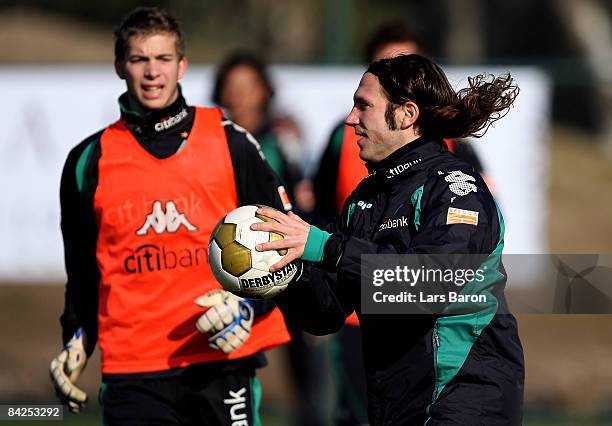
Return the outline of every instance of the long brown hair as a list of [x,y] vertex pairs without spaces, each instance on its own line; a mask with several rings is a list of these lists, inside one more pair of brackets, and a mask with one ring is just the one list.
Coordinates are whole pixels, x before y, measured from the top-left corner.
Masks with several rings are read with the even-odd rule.
[[430,138],[443,138],[482,137],[492,123],[503,117],[508,111],[520,91],[509,74],[498,76],[482,74],[468,78],[468,87],[455,92],[441,68],[428,58],[417,54],[411,54],[380,60],[370,64],[366,72],[371,73],[377,77],[389,100],[389,104],[386,116],[388,124],[393,129],[393,112],[398,106],[412,100],[419,108],[419,115],[416,125],[421,135]]

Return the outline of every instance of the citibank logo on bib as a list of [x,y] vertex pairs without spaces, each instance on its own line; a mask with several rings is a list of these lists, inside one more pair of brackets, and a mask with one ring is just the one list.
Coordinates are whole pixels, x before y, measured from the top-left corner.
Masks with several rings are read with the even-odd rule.
[[185,227],[189,231],[196,231],[199,229],[190,222],[184,213],[179,212],[174,201],[169,201],[165,203],[165,212],[161,202],[162,201],[153,201],[152,211],[146,217],[144,224],[136,231],[136,235],[143,236],[147,235],[151,228],[155,234],[161,234],[165,232],[174,233],[178,231],[181,226]]
[[125,271],[130,274],[162,271],[196,267],[208,264],[207,247],[193,247],[176,250],[169,249],[163,246],[158,246],[150,244],[146,244],[139,247],[130,255],[125,258],[123,264]]

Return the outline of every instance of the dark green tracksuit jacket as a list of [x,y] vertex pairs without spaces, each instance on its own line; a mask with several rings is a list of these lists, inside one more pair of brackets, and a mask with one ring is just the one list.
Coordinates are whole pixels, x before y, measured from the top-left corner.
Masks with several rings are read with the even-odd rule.
[[[373,425],[519,425],[522,420],[524,362],[515,319],[508,311],[504,293],[506,277],[501,260],[504,226],[502,217],[493,198],[479,174],[449,151],[443,142],[421,138],[399,149],[377,164],[368,165],[371,173],[360,184],[345,204],[342,217],[326,232],[312,228],[303,258],[307,260],[303,276],[279,297],[279,303],[288,321],[314,334],[327,334],[337,331],[354,308],[358,313],[361,325],[368,390],[369,421]],[[361,257],[365,254],[479,254],[487,270],[486,279],[481,283],[469,282],[465,291],[488,295],[489,303],[459,312],[453,304],[447,304],[441,314],[399,315],[363,315],[360,307]],[[478,212],[478,224],[447,224],[449,207]],[[399,226],[380,226],[386,223],[395,223]]]

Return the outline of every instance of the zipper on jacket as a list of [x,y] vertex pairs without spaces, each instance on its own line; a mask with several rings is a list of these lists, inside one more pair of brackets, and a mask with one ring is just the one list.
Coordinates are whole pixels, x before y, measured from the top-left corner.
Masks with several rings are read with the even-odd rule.
[[433,360],[434,366],[434,385],[433,390],[432,399],[431,403],[427,406],[426,410],[426,414],[429,416],[424,425],[428,424],[431,417],[430,410],[432,405],[435,403],[438,384],[437,357],[437,350],[440,346],[440,343],[438,331],[438,322],[436,321],[433,328],[432,335]]
[[[439,334],[438,334],[437,330],[437,326],[434,326],[433,334],[434,338],[434,343],[436,348],[439,348],[440,346]],[[435,354],[435,349],[434,352]]]

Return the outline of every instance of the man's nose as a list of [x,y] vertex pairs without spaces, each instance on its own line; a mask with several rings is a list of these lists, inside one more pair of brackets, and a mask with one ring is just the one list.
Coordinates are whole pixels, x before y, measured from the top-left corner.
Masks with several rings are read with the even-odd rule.
[[153,78],[157,77],[159,74],[159,67],[156,61],[149,61],[147,65],[145,72],[146,77]]
[[359,119],[357,114],[357,110],[354,106],[351,111],[347,117],[346,118],[344,123],[349,126],[355,126],[359,123]]

